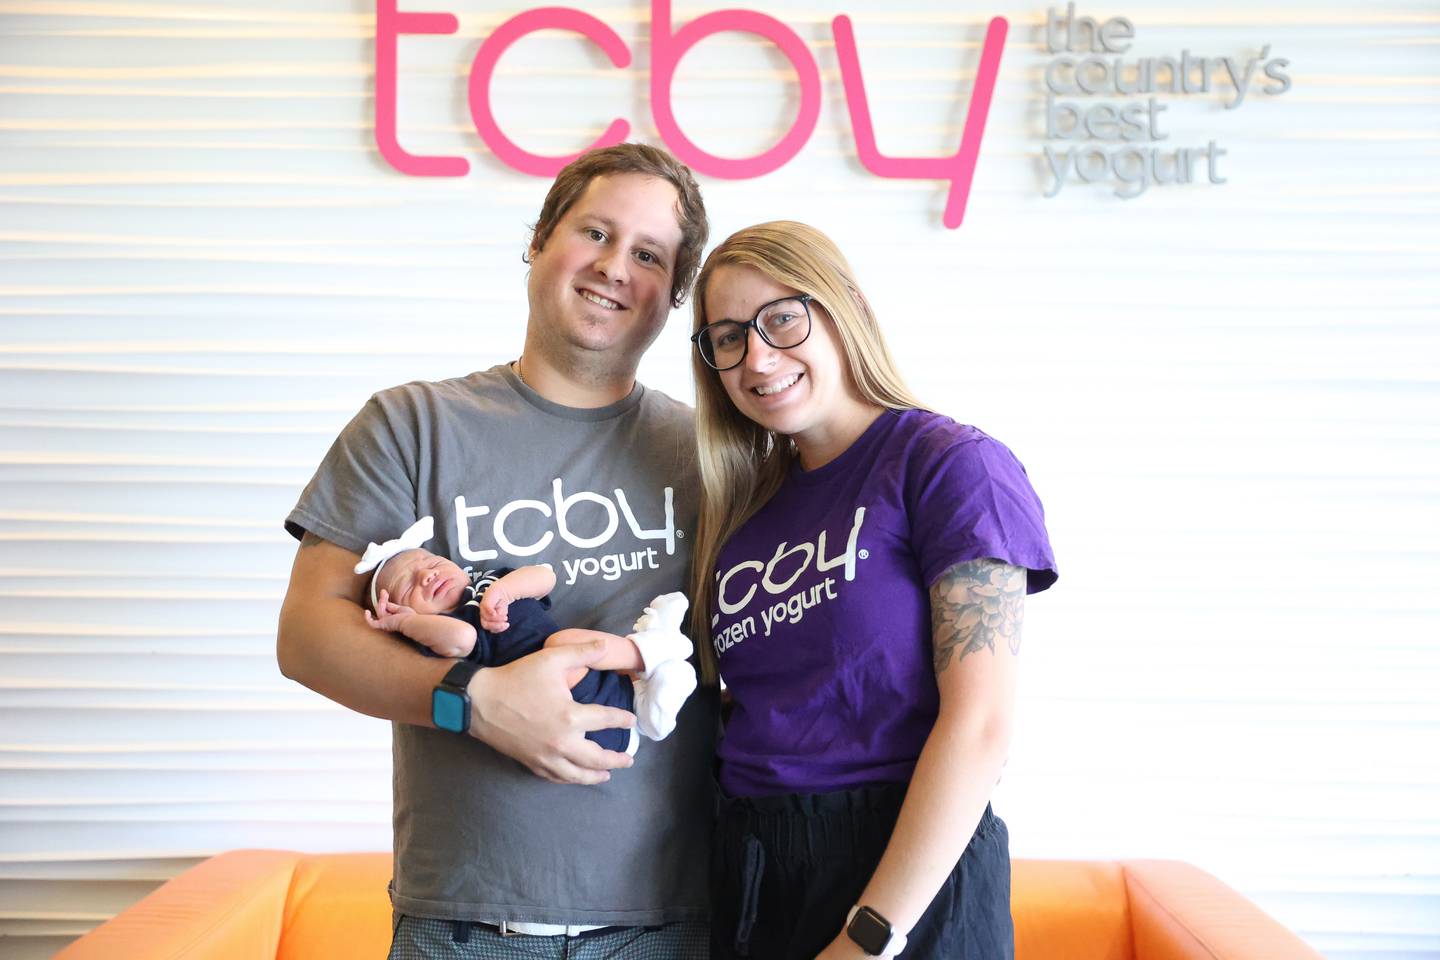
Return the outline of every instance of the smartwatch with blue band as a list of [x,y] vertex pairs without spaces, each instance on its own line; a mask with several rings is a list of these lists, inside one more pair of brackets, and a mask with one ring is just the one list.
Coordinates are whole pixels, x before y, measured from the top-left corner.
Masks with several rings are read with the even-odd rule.
[[463,735],[468,734],[471,720],[471,702],[468,693],[468,684],[481,665],[474,662],[463,660],[456,662],[432,691],[432,721],[435,728]]

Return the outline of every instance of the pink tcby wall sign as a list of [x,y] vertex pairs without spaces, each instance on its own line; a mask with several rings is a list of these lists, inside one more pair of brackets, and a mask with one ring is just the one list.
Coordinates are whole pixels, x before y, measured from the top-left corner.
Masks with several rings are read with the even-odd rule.
[[[677,29],[673,27],[670,0],[651,0],[651,101],[654,124],[668,149],[699,174],[728,179],[747,179],[770,173],[791,160],[809,140],[820,114],[821,87],[818,64],[800,36],[779,20],[755,11],[732,9],[708,13]],[[679,127],[672,108],[671,87],[676,68],[684,54],[708,36],[727,31],[755,34],[773,43],[791,63],[799,80],[800,108],[791,128],[776,145],[756,156],[739,159],[718,158],[695,145]],[[952,156],[890,157],[877,148],[851,21],[843,14],[831,21],[858,157],[867,171],[885,178],[949,181],[950,187],[942,222],[951,230],[961,226],[1009,25],[999,16],[989,22],[959,148]],[[633,57],[623,39],[600,19],[574,8],[548,7],[525,11],[507,20],[483,41],[473,60],[468,81],[468,101],[475,128],[487,147],[507,166],[524,173],[549,178],[586,150],[625,141],[631,124],[617,117],[594,142],[574,153],[561,156],[539,155],[520,148],[498,127],[490,107],[490,83],[499,60],[514,41],[541,29],[580,33],[601,49],[617,69],[628,68]],[[397,38],[403,34],[452,34],[458,30],[458,18],[448,13],[398,11],[396,0],[377,0],[375,134],[380,155],[398,172],[416,176],[465,176],[470,165],[463,157],[411,155],[397,140]]]

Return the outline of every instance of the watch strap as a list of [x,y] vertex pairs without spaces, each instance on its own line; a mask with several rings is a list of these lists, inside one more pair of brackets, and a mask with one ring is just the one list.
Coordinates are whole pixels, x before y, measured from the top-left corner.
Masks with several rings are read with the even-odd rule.
[[466,660],[458,660],[441,680],[441,685],[454,689],[458,692],[466,692],[471,678],[484,666],[477,662]]

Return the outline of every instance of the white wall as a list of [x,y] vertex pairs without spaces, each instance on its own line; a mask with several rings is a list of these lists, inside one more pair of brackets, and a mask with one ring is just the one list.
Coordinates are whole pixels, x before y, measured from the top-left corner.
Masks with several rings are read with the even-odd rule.
[[[1138,32],[1131,55],[1286,56],[1295,88],[1225,111],[1222,93],[1165,98],[1172,145],[1224,146],[1228,184],[1160,187],[1127,202],[1097,183],[1043,198],[1042,3],[743,2],[793,25],[817,55],[826,84],[820,126],[799,158],[758,181],[704,181],[717,239],[750,222],[787,216],[821,225],[851,254],[915,389],[939,409],[983,427],[1019,452],[1046,504],[1062,580],[1029,606],[1019,737],[997,800],[1019,857],[1181,857],[1216,872],[1333,958],[1440,958],[1440,652],[1436,651],[1440,516],[1440,289],[1433,168],[1440,153],[1440,13],[1431,1],[1082,5],[1080,13],[1130,16]],[[189,0],[143,5],[26,0],[0,6],[0,954],[43,957],[198,858],[227,848],[382,849],[389,845],[388,731],[280,678],[273,660],[273,627],[294,550],[279,523],[338,428],[372,390],[406,379],[460,374],[515,356],[524,323],[522,245],[547,183],[506,170],[480,147],[465,106],[463,73],[480,39],[523,6],[415,3],[460,15],[460,35],[401,41],[401,138],[413,151],[467,155],[469,178],[425,181],[391,171],[371,145],[372,9],[361,0]],[[500,122],[526,148],[549,153],[576,149],[618,114],[648,137],[648,5],[586,6],[632,44],[636,65],[617,72],[574,36],[534,35],[511,50],[495,86]],[[882,148],[897,154],[955,150],[986,18],[1007,15],[1011,31],[965,226],[945,231],[939,184],[878,180],[856,162],[828,21],[838,11],[853,16]],[[675,91],[680,123],[703,147],[737,157],[773,144],[794,110],[785,61],[747,36],[710,38],[683,61]],[[683,312],[644,363],[645,380],[681,397],[689,393]],[[712,8],[682,6],[678,24]]]

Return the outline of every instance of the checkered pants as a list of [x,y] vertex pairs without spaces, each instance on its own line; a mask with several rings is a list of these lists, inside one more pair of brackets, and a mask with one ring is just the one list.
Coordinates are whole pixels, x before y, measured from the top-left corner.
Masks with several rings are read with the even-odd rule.
[[708,925],[700,922],[677,922],[654,928],[635,927],[596,932],[580,937],[522,935],[503,937],[493,928],[478,924],[468,925],[468,937],[462,926],[450,921],[399,915],[388,960],[545,960],[706,960],[710,957]]

